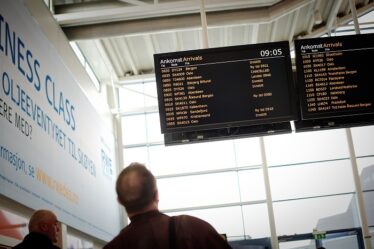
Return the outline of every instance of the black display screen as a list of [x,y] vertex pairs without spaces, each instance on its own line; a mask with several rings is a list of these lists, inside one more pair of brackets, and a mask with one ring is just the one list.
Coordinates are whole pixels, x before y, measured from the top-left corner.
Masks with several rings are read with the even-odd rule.
[[[374,55],[374,34],[367,34],[363,35],[356,35],[321,38],[297,40],[295,42],[297,81],[299,92],[302,120],[332,119],[332,126],[335,122],[348,123],[346,124],[354,123],[353,119],[346,121],[349,116],[358,115],[368,115],[374,113],[374,81],[373,72],[374,68],[372,62]],[[340,117],[346,117],[343,119],[335,119]],[[357,118],[358,121],[363,119]]]
[[162,133],[192,131],[255,125],[289,121],[295,119],[296,111],[294,97],[294,86],[292,78],[292,69],[288,42],[276,42],[272,43],[238,46],[158,54],[154,54],[156,80]]
[[282,123],[264,124],[258,125],[244,126],[232,128],[228,128],[214,129],[199,131],[182,132],[166,133],[164,135],[164,140],[165,146],[172,145],[184,144],[189,143],[195,143],[213,141],[220,141],[228,139],[232,139],[254,137],[273,135],[292,133],[291,122],[284,122]]

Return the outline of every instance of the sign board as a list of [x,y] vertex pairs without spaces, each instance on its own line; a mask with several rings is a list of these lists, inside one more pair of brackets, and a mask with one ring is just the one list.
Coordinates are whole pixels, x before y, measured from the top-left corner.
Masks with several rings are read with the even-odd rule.
[[118,233],[120,226],[119,210],[114,189],[115,167],[115,143],[113,135],[103,124],[102,120],[83,92],[55,49],[50,43],[36,22],[20,0],[1,0],[0,6],[0,194],[8,197],[33,209],[49,209],[55,211],[59,220],[66,224],[102,240],[108,240]]
[[154,54],[156,79],[160,113],[161,129],[163,133],[194,131],[267,124],[281,122],[288,122],[296,118],[296,104],[294,100],[294,88],[289,47],[288,41],[279,42],[195,50],[161,54]]

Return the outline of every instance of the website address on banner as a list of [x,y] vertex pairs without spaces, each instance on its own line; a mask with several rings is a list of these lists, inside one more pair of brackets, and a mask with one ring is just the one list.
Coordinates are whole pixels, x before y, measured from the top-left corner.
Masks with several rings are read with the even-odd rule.
[[79,203],[79,196],[73,192],[64,184],[63,184],[57,180],[54,179],[45,172],[39,168],[37,166],[36,168],[36,178],[37,180],[62,196],[72,203],[77,204]]

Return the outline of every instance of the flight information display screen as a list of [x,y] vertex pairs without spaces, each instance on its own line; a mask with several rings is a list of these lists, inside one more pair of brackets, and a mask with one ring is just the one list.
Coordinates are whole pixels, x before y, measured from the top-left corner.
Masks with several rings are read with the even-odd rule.
[[154,54],[155,69],[160,116],[161,128],[162,133],[201,130],[230,127],[236,127],[289,121],[295,119],[296,113],[290,54],[288,42],[276,42],[272,43],[238,46],[158,54]]
[[318,119],[370,114],[374,114],[374,81],[373,72],[374,68],[371,62],[374,57],[374,34],[367,34],[363,35],[356,35],[321,38],[297,40],[295,42],[297,84],[299,88],[299,93],[301,109],[301,116],[303,120]]

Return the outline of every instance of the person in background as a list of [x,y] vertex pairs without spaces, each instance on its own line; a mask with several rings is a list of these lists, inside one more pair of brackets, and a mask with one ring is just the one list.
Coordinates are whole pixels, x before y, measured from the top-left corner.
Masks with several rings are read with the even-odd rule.
[[125,208],[131,223],[120,231],[118,235],[103,248],[106,249],[117,249],[121,248],[142,249],[227,249],[231,249],[230,245],[221,236],[210,224],[196,217],[186,215],[174,216],[171,217],[160,212],[158,208],[159,196],[155,178],[151,172],[142,164],[134,162],[127,167],[119,174],[116,184],[116,190],[119,202]]
[[59,231],[57,218],[55,214],[48,210],[36,210],[32,215],[30,219],[28,227],[29,229],[29,234],[25,236],[24,240],[19,244],[12,248],[14,249],[61,249],[53,244],[53,243],[57,242],[57,236]]

